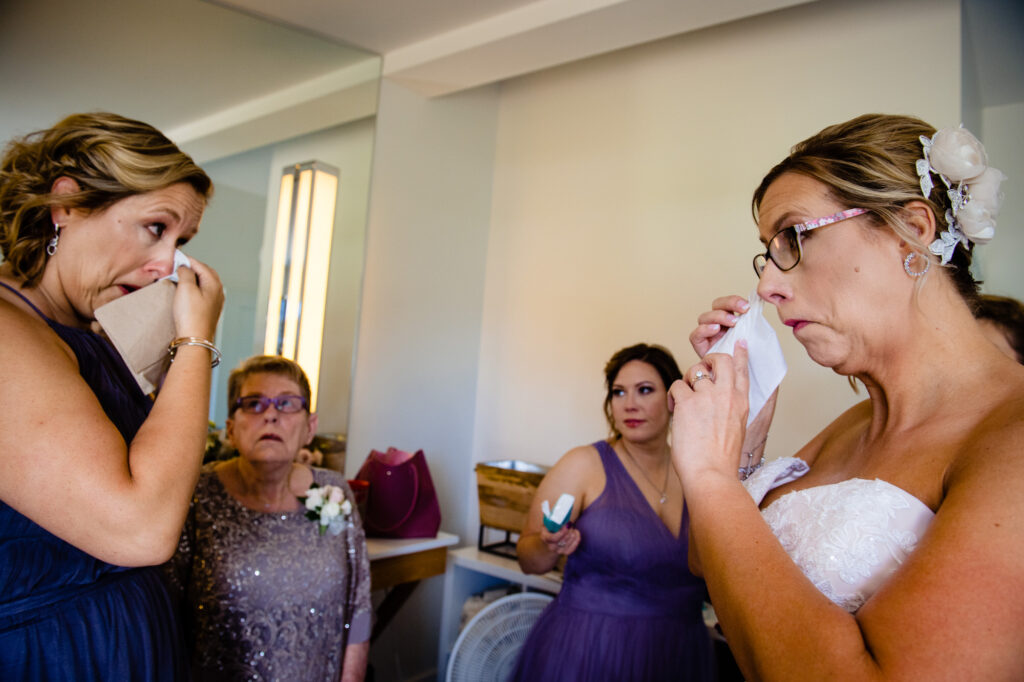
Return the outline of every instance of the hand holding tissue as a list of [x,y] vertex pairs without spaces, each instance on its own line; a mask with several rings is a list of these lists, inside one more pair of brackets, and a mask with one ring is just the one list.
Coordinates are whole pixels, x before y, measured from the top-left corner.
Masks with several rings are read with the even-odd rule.
[[95,311],[96,318],[107,336],[134,375],[137,382],[144,393],[148,394],[153,392],[168,369],[170,358],[167,351],[168,345],[175,337],[175,326],[173,314],[173,302],[178,268],[183,265],[190,266],[190,260],[181,250],[176,250],[171,274],[148,286],[143,287],[102,306]]
[[749,389],[748,395],[749,411],[747,421],[748,426],[754,420],[783,379],[788,369],[777,336],[763,314],[764,302],[757,293],[756,287],[747,298],[749,305],[748,310],[740,316],[736,325],[731,328],[709,349],[707,353],[723,353],[732,355],[736,342],[742,339],[746,341],[748,349]]

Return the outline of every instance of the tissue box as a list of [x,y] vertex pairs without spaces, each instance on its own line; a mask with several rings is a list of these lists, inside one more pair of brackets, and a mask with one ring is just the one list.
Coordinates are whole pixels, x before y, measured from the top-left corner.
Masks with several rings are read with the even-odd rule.
[[503,460],[478,463],[476,469],[481,526],[519,533],[525,523],[534,494],[549,467],[519,460]]

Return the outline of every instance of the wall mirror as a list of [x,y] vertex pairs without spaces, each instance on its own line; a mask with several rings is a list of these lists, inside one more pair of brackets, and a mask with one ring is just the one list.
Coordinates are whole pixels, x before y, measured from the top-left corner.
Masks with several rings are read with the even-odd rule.
[[177,0],[167,3],[109,0],[99,3],[51,0],[43,3],[7,3],[0,26],[0,127],[2,141],[50,126],[68,113],[101,110],[116,112],[154,124],[191,154],[213,178],[216,188],[198,236],[184,250],[217,269],[226,289],[226,303],[217,336],[225,357],[214,373],[210,417],[219,428],[226,418],[226,381],[231,368],[252,354],[263,352],[274,224],[282,169],[291,164],[317,160],[338,169],[338,187],[327,282],[319,390],[320,432],[344,434],[347,430],[351,367],[361,283],[369,180],[381,59],[375,54],[203,0]]

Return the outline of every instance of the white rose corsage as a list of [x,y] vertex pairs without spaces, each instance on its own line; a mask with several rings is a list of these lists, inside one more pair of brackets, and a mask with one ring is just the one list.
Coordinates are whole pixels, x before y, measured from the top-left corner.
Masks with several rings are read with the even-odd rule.
[[327,531],[334,535],[340,534],[347,523],[352,511],[352,503],[345,496],[343,489],[337,486],[330,485],[320,486],[314,482],[307,491],[304,497],[299,497],[303,502],[307,510],[305,514],[306,518],[317,522],[319,534],[324,535]]
[[949,261],[958,243],[986,244],[994,235],[996,222],[1003,196],[998,187],[1006,177],[1001,171],[990,167],[984,147],[978,139],[962,126],[958,128],[938,130],[931,138],[920,136],[924,158],[918,160],[916,167],[923,196],[928,199],[934,187],[930,173],[936,173],[945,185],[952,208],[944,215],[948,227],[930,246],[930,250],[941,258],[942,265]]

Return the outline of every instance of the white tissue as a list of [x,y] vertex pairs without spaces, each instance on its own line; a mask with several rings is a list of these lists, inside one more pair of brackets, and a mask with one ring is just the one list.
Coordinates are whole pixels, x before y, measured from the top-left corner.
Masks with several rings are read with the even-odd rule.
[[180,249],[176,249],[174,255],[174,261],[171,274],[161,279],[162,280],[168,280],[177,284],[178,280],[177,271],[180,266],[190,266],[190,261],[187,255],[184,254]]
[[756,287],[747,298],[749,309],[740,316],[738,322],[720,339],[709,349],[708,353],[724,353],[732,355],[736,342],[741,339],[746,340],[748,349],[749,389],[748,395],[749,409],[747,426],[754,420],[786,374],[787,366],[777,336],[763,314],[764,301],[758,296]]
[[548,500],[543,500],[541,505],[544,518],[545,525],[550,532],[555,532],[563,526],[570,516],[575,500],[574,496],[564,492],[558,499],[553,509],[551,508]]

